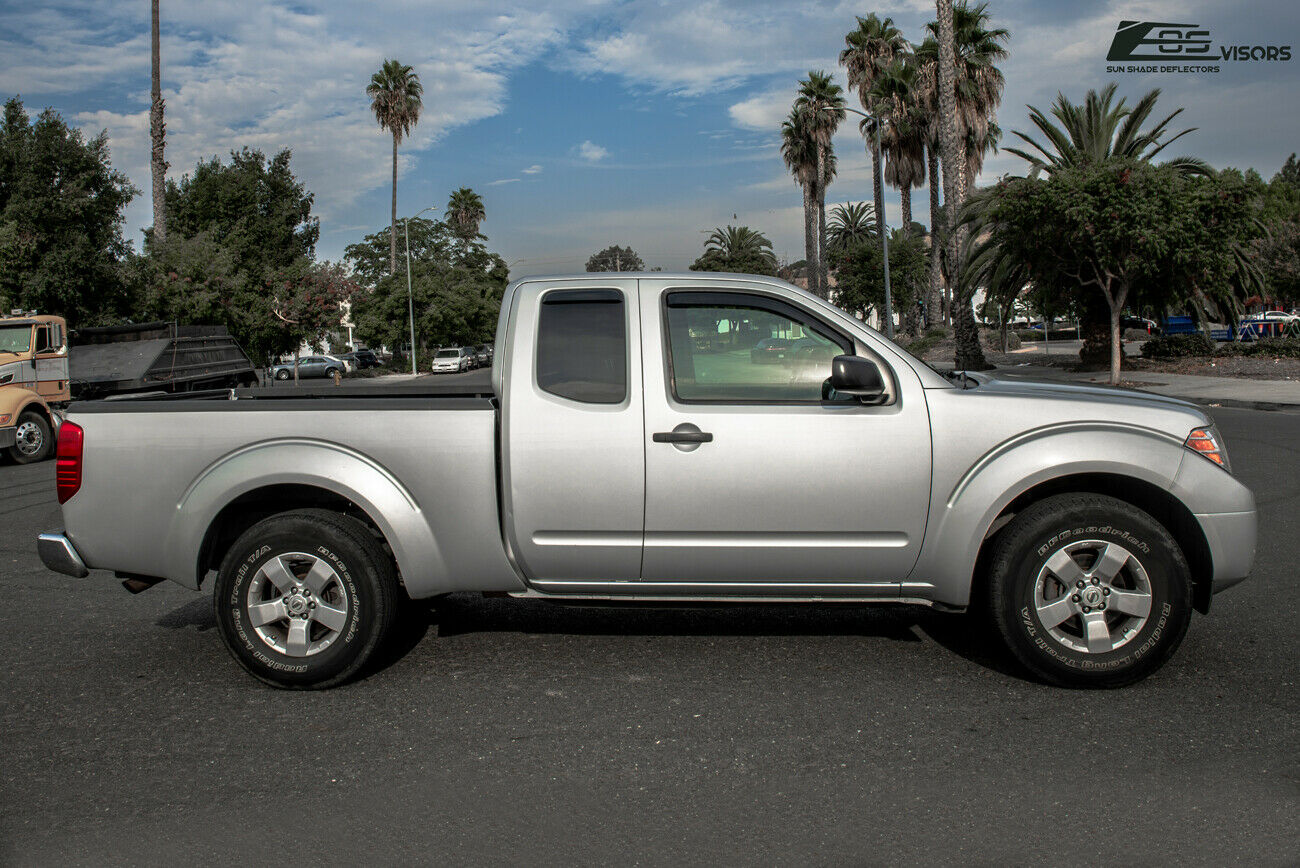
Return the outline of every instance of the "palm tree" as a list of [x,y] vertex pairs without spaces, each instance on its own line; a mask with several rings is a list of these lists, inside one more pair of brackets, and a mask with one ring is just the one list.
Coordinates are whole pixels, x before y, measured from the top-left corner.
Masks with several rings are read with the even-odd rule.
[[[872,97],[872,89],[882,67],[887,67],[898,56],[909,51],[909,45],[890,17],[880,19],[874,12],[865,17],[857,17],[857,28],[845,35],[845,47],[839,55],[839,63],[847,69],[849,88],[857,90],[863,110],[873,115],[877,112]],[[884,213],[883,170],[873,155],[873,198],[876,215]]]
[[805,258],[810,290],[814,284],[814,274],[819,270],[817,262],[819,253],[818,236],[818,221],[815,190],[817,179],[816,147],[808,128],[808,118],[805,112],[792,108],[790,114],[782,124],[782,143],[781,150],[784,162],[793,174],[803,193],[805,249]]
[[[1008,147],[1004,149],[1028,161],[1030,177],[1062,168],[1092,165],[1111,159],[1133,159],[1149,162],[1167,146],[1197,128],[1186,129],[1164,140],[1168,125],[1184,110],[1180,107],[1150,129],[1141,129],[1150,117],[1160,93],[1159,89],[1152,89],[1130,109],[1123,98],[1113,103],[1117,85],[1110,83],[1100,92],[1090,89],[1082,104],[1075,104],[1059,92],[1050,112],[1060,126],[1037,108],[1029,105],[1030,119],[1046,140],[1046,146],[1022,131],[1012,133],[1039,153],[1033,154],[1021,149]],[[1184,156],[1163,163],[1186,175],[1208,175],[1213,170],[1200,159]]]
[[463,187],[451,193],[445,214],[447,221],[455,234],[463,240],[467,241],[478,236],[479,225],[485,218],[485,209],[481,197],[470,188]]
[[857,244],[875,237],[879,233],[873,205],[867,202],[854,203],[850,202],[835,206],[831,211],[831,217],[828,227],[828,248],[834,251],[843,251]]
[[815,294],[826,298],[828,291],[827,243],[825,208],[825,191],[836,170],[831,140],[839,124],[845,118],[843,90],[825,71],[809,71],[807,79],[801,81],[795,108],[807,114],[807,130],[813,141],[816,160],[815,186],[814,191],[818,221],[816,235],[817,249]]
[[166,234],[165,174],[168,166],[164,158],[165,137],[164,104],[161,93],[160,66],[160,23],[159,0],[151,0],[151,107],[150,114],[153,238],[159,241],[165,240]]
[[373,75],[366,91],[371,101],[371,108],[381,129],[390,131],[393,137],[392,166],[392,195],[390,233],[390,273],[396,273],[397,148],[402,138],[408,135],[418,122],[422,106],[423,88],[413,68],[396,60],[385,59],[379,71]]
[[927,122],[920,99],[917,68],[913,55],[905,54],[878,70],[878,76],[871,89],[871,98],[886,122],[881,131],[881,147],[885,157],[884,180],[900,191],[903,237],[910,237],[912,222],[911,189],[924,183],[926,175],[925,151]]
[[724,228],[719,227],[714,229],[705,243],[705,251],[715,251],[726,259],[738,259],[750,256],[773,256],[771,241],[760,232],[753,230],[747,226],[728,226]]

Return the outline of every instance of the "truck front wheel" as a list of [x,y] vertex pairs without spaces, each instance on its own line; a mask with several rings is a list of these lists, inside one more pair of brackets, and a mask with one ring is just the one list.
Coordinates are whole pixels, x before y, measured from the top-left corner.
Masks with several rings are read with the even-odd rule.
[[11,456],[16,463],[25,464],[39,462],[51,456],[55,443],[49,423],[41,414],[29,410],[20,414],[15,430],[16,442],[9,450]]
[[355,675],[381,644],[392,625],[400,592],[394,566],[364,524],[348,516],[323,510],[303,510],[279,514],[259,522],[239,537],[223,559],[215,585],[214,606],[221,635],[232,655],[251,674],[270,685],[291,689],[315,689],[336,686]]
[[1190,571],[1182,551],[1165,527],[1145,512],[1119,499],[1093,494],[1065,494],[1039,501],[1018,514],[997,537],[988,580],[990,610],[998,632],[1015,657],[1036,675],[1051,683],[1076,687],[1119,687],[1139,681],[1158,669],[1177,648],[1186,632],[1192,611]]

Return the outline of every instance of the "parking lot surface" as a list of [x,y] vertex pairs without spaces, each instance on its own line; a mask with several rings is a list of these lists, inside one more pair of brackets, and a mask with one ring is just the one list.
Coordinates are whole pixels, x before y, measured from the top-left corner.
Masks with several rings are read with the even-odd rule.
[[[230,659],[217,636],[208,595],[166,584],[132,597],[106,572],[79,580],[45,571],[35,554],[34,535],[57,522],[52,465],[0,465],[0,593],[0,864],[274,861],[353,862],[744,864],[794,861],[819,863],[1294,864],[1300,845],[1297,734],[1297,565],[1300,555],[1300,414],[1215,409],[1236,473],[1254,488],[1262,514],[1255,576],[1215,599],[1210,617],[1196,616],[1181,649],[1163,670],[1139,686],[1108,692],[1066,691],[1029,681],[964,619],[917,608],[734,606],[693,610],[577,608],[458,594],[412,616],[377,670],[358,683],[321,693],[285,693],[255,683]],[[122,493],[123,510],[148,488]]]

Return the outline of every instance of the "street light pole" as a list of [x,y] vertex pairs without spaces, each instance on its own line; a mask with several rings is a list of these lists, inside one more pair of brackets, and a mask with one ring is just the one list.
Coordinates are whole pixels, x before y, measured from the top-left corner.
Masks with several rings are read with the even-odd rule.
[[[881,238],[884,275],[884,316],[886,337],[893,341],[895,335],[892,302],[889,261],[889,244],[887,220],[882,206],[882,212],[876,215]],[[866,144],[877,166],[881,158],[880,126],[884,122],[879,117],[845,106],[842,110],[859,115],[868,121],[874,132],[874,150],[872,151],[870,139]],[[828,105],[824,110],[833,110]]]
[[409,246],[409,220],[416,218],[428,211],[433,210],[435,206],[430,206],[423,209],[411,218],[403,218],[406,260],[406,268],[408,288],[408,310],[410,326],[411,353],[412,373],[413,377],[418,375],[416,356],[416,347],[414,323],[412,282],[411,273],[411,260]]

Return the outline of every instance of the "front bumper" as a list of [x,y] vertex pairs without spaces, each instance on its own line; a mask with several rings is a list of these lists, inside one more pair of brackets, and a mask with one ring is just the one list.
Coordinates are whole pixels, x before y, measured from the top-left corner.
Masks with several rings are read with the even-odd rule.
[[69,538],[62,532],[47,532],[39,535],[37,542],[38,554],[47,568],[68,575],[80,578],[89,576],[89,570]]
[[16,426],[0,428],[0,449],[12,447],[16,444]]
[[1194,515],[1206,538],[1213,562],[1212,591],[1216,594],[1243,581],[1250,573],[1255,556],[1257,533],[1257,512],[1251,511],[1203,514]]

